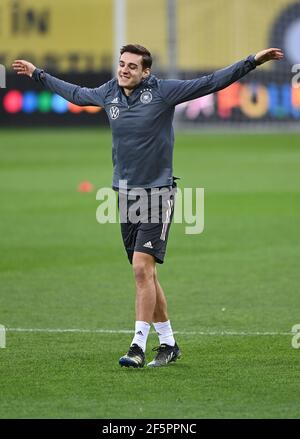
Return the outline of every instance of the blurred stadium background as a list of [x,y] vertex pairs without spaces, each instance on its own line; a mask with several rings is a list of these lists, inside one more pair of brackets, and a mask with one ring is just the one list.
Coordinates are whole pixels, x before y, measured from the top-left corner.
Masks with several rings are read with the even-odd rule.
[[[291,348],[291,328],[299,322],[300,198],[299,168],[300,162],[300,88],[292,87],[292,65],[300,63],[300,3],[286,0],[129,0],[115,0],[0,0],[0,63],[7,69],[6,88],[0,89],[0,277],[0,323],[7,327],[7,348],[0,350],[0,418],[258,418],[298,418],[300,402],[299,350]],[[125,42],[138,42],[149,48],[154,56],[153,73],[163,77],[191,78],[221,68],[260,50],[273,46],[282,48],[286,56],[284,61],[260,67],[226,90],[177,107],[176,116],[177,133],[174,160],[175,175],[182,176],[180,187],[205,187],[205,229],[202,235],[184,235],[184,224],[172,224],[166,263],[158,269],[167,295],[172,322],[184,357],[175,366],[161,370],[130,371],[119,368],[117,360],[127,349],[134,320],[134,288],[132,274],[121,240],[119,224],[97,224],[95,214],[99,203],[95,198],[96,189],[111,185],[111,137],[106,116],[98,107],[80,108],[40,87],[28,78],[18,76],[8,68],[14,59],[24,58],[62,79],[93,88],[112,77],[117,48],[123,38]],[[146,359],[152,358],[157,335],[150,334]],[[78,184],[90,181],[95,189],[84,194],[78,191]]]
[[[300,3],[287,0],[213,0],[209,1],[159,0],[146,1],[134,0],[64,0],[57,2],[42,0],[37,3],[33,0],[2,0],[0,7],[0,32],[1,38],[0,63],[8,68],[15,58],[24,58],[66,80],[93,87],[110,79],[115,64],[116,48],[122,42],[137,41],[149,48],[154,56],[153,73],[165,77],[192,78],[223,67],[267,47],[281,47],[287,56],[282,63],[270,63],[223,91],[177,107],[177,120],[182,126],[202,129],[206,127],[264,129],[298,129],[300,116],[300,88],[291,87],[292,72],[290,68],[300,60],[299,36],[300,32]],[[30,81],[22,81],[8,71],[6,93],[1,92],[0,121],[2,126],[12,125],[59,124],[93,125],[106,124],[106,119],[97,107],[81,109],[46,91],[41,90]],[[115,8],[122,14],[118,20]]]

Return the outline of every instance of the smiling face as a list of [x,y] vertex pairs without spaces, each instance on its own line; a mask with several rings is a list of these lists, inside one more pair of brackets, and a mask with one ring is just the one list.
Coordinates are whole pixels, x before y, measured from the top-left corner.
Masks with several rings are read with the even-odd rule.
[[135,87],[144,79],[150,74],[150,68],[143,69],[142,62],[143,60],[142,55],[140,55],[128,52],[124,52],[120,57],[119,64],[117,72],[118,84],[126,90],[131,90]]

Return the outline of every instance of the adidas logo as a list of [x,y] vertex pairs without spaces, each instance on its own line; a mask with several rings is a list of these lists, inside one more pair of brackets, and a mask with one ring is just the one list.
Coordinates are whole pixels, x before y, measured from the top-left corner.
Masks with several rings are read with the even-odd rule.
[[138,356],[135,356],[131,357],[126,357],[130,359],[130,361],[133,361],[137,364],[141,364],[142,362],[142,358]]
[[171,352],[166,359],[166,364],[169,363],[172,359],[174,355],[174,354],[175,353]]
[[140,335],[143,336],[143,335],[142,331],[138,331],[136,334],[136,335]]
[[151,241],[146,242],[143,246],[144,246],[144,247],[153,249],[153,247]]
[[118,103],[118,97],[114,98],[111,102],[112,103]]

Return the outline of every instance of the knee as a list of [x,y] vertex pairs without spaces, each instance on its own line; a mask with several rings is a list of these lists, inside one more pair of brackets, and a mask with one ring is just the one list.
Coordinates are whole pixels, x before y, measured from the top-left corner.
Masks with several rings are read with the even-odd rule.
[[154,271],[152,265],[146,263],[142,261],[139,261],[133,264],[133,270],[136,282],[138,283],[142,283],[154,278]]

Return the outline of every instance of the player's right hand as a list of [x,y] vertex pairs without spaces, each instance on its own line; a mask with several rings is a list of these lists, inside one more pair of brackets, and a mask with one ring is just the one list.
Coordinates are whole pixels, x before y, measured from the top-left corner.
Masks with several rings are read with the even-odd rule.
[[13,69],[20,75],[26,75],[30,77],[32,77],[32,75],[34,71],[36,68],[33,64],[24,60],[15,60],[12,65]]

